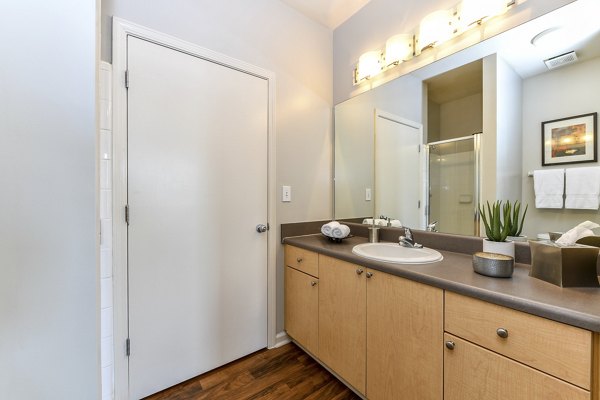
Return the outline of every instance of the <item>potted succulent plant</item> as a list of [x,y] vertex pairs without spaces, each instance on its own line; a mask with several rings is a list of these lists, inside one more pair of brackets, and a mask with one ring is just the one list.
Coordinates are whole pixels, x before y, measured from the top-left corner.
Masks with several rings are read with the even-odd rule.
[[521,204],[517,199],[512,205],[510,201],[506,202],[503,209],[503,215],[509,215],[509,225],[510,225],[508,233],[507,240],[520,241],[526,241],[527,237],[521,235],[523,227],[524,220],[528,209],[528,205],[526,205],[523,211],[523,213],[521,216]]
[[[508,255],[514,258],[514,241],[506,241],[512,226],[511,216],[506,207],[502,205],[502,201],[498,200],[491,205],[486,201],[487,208],[479,205],[479,211],[484,224],[487,238],[483,242],[483,251],[486,252]],[[512,207],[509,205],[508,209]]]

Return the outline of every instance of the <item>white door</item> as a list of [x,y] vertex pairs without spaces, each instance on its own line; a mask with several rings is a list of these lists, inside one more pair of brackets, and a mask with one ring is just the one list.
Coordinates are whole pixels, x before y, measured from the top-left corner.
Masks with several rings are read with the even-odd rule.
[[267,343],[267,234],[257,232],[256,224],[267,224],[268,80],[169,48],[130,36],[128,40],[128,202],[129,206],[128,255],[129,334],[131,346],[129,362],[130,399],[139,399],[265,347]]
[[384,215],[393,219],[399,219],[405,227],[420,229],[424,228],[424,214],[421,202],[422,187],[421,180],[421,166],[420,145],[422,141],[422,134],[419,125],[388,113],[376,111],[375,118],[375,186],[376,216]]

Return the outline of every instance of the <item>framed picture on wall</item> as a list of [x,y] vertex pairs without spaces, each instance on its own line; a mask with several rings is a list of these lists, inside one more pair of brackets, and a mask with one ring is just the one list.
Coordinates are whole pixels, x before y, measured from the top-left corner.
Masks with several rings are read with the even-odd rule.
[[591,162],[597,162],[597,113],[591,113],[571,117],[542,122],[542,166]]

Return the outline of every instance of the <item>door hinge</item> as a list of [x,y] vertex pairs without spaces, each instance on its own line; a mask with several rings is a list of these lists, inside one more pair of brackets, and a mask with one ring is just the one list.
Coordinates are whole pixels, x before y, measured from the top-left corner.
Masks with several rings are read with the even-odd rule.
[[125,205],[125,221],[128,226],[129,224],[129,206],[127,205]]
[[418,151],[420,154],[421,150],[421,146],[419,143],[418,147]]
[[126,356],[130,356],[131,352],[131,345],[130,338],[127,338],[126,341]]
[[421,208],[421,202],[419,199],[418,204],[418,208]]
[[125,88],[129,88],[129,72],[127,69],[125,72]]

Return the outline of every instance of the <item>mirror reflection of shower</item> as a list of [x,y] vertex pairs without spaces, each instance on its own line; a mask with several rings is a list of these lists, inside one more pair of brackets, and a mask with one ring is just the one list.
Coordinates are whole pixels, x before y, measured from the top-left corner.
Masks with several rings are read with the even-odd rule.
[[426,147],[428,186],[428,208],[427,223],[437,221],[437,227],[440,232],[468,235],[479,235],[479,223],[477,209],[479,201],[479,166],[480,134],[469,136],[429,143]]

